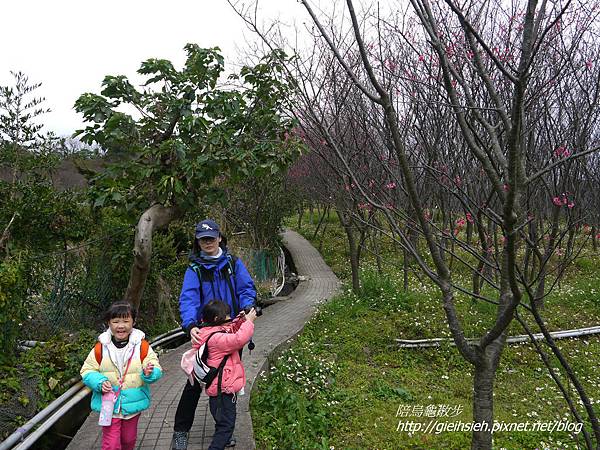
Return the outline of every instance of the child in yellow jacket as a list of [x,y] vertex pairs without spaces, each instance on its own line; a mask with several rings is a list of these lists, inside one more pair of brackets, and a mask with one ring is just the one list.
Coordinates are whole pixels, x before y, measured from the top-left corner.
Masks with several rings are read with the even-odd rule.
[[112,420],[109,426],[103,426],[102,450],[110,450],[114,449],[129,450],[134,448],[137,436],[137,426],[140,412],[150,407],[150,390],[148,385],[158,380],[163,374],[156,354],[144,339],[145,335],[141,330],[133,328],[137,313],[130,303],[121,301],[111,305],[104,317],[109,329],[101,334],[95,347],[89,354],[80,371],[83,381],[92,391],[91,409],[100,413],[103,394],[113,393],[109,396],[114,402]]

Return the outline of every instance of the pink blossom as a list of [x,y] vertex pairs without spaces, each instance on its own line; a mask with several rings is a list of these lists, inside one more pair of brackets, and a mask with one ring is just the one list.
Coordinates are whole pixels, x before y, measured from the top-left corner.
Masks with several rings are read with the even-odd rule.
[[569,205],[567,205],[569,209],[572,209],[575,205],[573,201],[572,201],[567,204]]
[[327,144],[326,140],[323,139],[320,141],[321,145],[326,145]]
[[562,201],[561,201],[560,197],[556,196],[554,197],[553,197],[552,201],[556,206],[560,206],[562,205]]
[[462,185],[462,181],[460,177],[460,176],[457,175],[454,180],[454,181],[456,185],[456,186],[460,187]]
[[503,190],[506,192],[508,192],[510,188],[509,185],[510,184],[505,184],[507,183],[503,184]]
[[506,243],[507,239],[505,236],[502,236],[500,239],[501,243],[504,244]]
[[462,228],[466,223],[466,222],[464,218],[458,218],[455,223],[458,228]]
[[394,189],[396,188],[396,184],[395,182],[391,182],[385,185],[387,186],[384,186],[388,189]]
[[466,220],[470,223],[474,223],[473,217],[472,217],[471,213],[467,212],[466,215]]
[[425,59],[423,55],[419,55],[419,61],[421,61],[421,62],[425,60],[423,59]]
[[396,69],[397,65],[394,61],[388,59],[388,60],[385,61],[386,66],[392,71],[394,71]]
[[587,69],[591,69],[592,67],[592,61],[588,60],[586,63],[586,67]]
[[565,158],[571,155],[571,151],[569,150],[564,146],[559,146],[554,152],[554,156],[557,157],[565,157]]
[[423,211],[423,216],[426,221],[430,221],[430,220],[432,216],[431,212],[427,209]]
[[596,233],[596,237],[595,235],[596,239],[600,239],[600,233],[598,233],[597,235]]
[[372,210],[372,205],[371,205],[368,203],[362,203],[358,204],[359,209],[363,209]]

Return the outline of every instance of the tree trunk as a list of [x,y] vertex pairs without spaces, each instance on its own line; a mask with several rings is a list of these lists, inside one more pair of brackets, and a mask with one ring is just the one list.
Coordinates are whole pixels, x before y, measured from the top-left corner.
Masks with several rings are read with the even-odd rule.
[[490,248],[488,240],[488,236],[484,228],[483,217],[482,211],[480,210],[477,215],[477,221],[475,225],[481,249],[481,259],[478,264],[477,270],[474,271],[472,275],[472,290],[475,295],[480,295],[484,280],[483,275],[486,274],[486,266],[485,261],[490,259]]
[[160,275],[159,275],[156,288],[157,293],[158,307],[158,313],[162,316],[166,315],[170,319],[173,324],[178,325],[179,321],[173,310],[171,306],[171,299],[172,295],[171,290],[168,284],[164,278]]
[[380,243],[382,237],[380,235],[378,240],[376,233],[374,233],[371,237],[372,247],[375,254],[378,275],[383,278],[383,265],[380,247],[379,246],[379,241]]
[[0,250],[1,250],[8,247],[7,246],[11,234],[10,229],[17,215],[16,211],[12,216],[8,224],[5,228],[0,238]]
[[321,216],[313,234],[312,239],[312,240],[316,240],[315,239],[325,218],[327,212],[329,208],[329,206],[326,206]]
[[322,246],[324,241],[325,235],[329,222],[325,222],[325,224],[322,229],[321,236],[319,242],[318,249],[319,253],[322,253]]
[[352,275],[352,281],[353,291],[358,294],[360,291],[359,259],[358,254],[358,246],[355,238],[351,229],[345,227],[346,229],[350,251],[350,259]]
[[131,269],[129,283],[125,294],[124,299],[129,302],[138,310],[149,271],[152,252],[152,237],[154,229],[160,229],[168,226],[171,221],[178,216],[179,210],[175,207],[167,207],[157,204],[152,206],[142,214],[136,227],[133,255],[134,259]]
[[467,221],[466,230],[466,239],[467,245],[471,245],[472,236],[473,234],[473,224],[471,221]]
[[472,440],[472,450],[492,450],[493,404],[493,391],[495,375],[495,366],[490,363],[488,359],[484,356],[475,367],[473,386],[474,393],[473,402],[473,421],[481,427],[479,431],[474,430]]
[[298,210],[298,223],[297,227],[299,231],[300,230],[302,226],[302,220],[304,212],[304,206],[302,205]]
[[[566,247],[566,253],[565,251],[566,256],[570,257],[573,254],[575,241],[575,231],[576,231],[574,226],[571,226],[568,233],[568,239]],[[565,262],[569,259],[565,258]]]
[[345,217],[341,211],[337,210],[338,216],[346,234],[349,247],[349,256],[351,268],[352,282],[353,292],[357,294],[360,292],[360,281],[359,268],[360,264],[359,260],[360,256],[359,251],[359,244],[354,234],[351,221]]
[[405,248],[403,251],[403,286],[404,292],[408,292],[409,284],[408,272],[409,268],[408,252]]

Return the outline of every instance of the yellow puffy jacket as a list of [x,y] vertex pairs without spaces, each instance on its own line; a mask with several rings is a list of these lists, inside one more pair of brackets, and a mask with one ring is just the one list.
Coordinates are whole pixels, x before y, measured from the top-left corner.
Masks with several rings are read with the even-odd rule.
[[[114,414],[125,416],[135,414],[146,409],[150,406],[150,390],[148,384],[155,382],[162,376],[162,372],[157,355],[150,346],[144,360],[140,362],[140,352],[141,342],[145,335],[142,331],[134,328],[129,338],[129,343],[125,355],[125,363],[131,358],[131,363],[124,380],[122,389],[115,403]],[[111,343],[112,333],[108,330],[100,335],[98,339],[102,345],[102,359],[99,365],[97,361],[94,349],[91,350],[80,371],[83,381],[92,391],[91,409],[100,412],[102,400],[102,383],[107,380],[113,385],[113,391],[117,391],[119,387],[118,383],[121,373],[117,366],[114,354],[114,347]],[[149,376],[145,376],[141,369],[151,363],[155,366]]]

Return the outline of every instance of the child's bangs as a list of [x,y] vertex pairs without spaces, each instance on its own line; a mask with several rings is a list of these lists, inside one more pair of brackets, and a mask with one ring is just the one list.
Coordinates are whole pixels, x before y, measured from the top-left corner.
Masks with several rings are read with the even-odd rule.
[[136,311],[130,303],[126,302],[116,302],[110,306],[105,315],[105,321],[109,321],[116,318],[121,318],[126,319],[130,317],[135,321],[136,315]]

